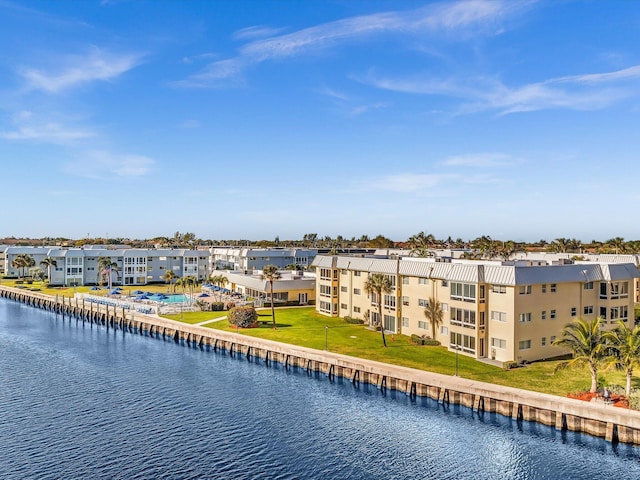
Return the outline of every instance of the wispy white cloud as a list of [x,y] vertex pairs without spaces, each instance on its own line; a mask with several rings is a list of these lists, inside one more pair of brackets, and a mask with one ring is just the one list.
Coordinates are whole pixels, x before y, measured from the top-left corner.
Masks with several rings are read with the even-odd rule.
[[442,96],[456,98],[463,101],[457,113],[472,113],[480,111],[493,110],[500,114],[562,108],[578,110],[595,110],[608,107],[624,99],[639,95],[640,77],[640,65],[615,71],[559,77],[515,87],[509,87],[498,79],[486,77],[435,79],[430,77],[384,78],[371,72],[359,80],[363,83],[382,89],[405,93]]
[[77,141],[95,136],[93,131],[82,128],[66,126],[59,122],[40,118],[29,111],[21,111],[14,115],[12,120],[13,128],[9,130],[0,131],[0,138],[17,141],[32,141],[65,145],[73,143]]
[[431,189],[452,178],[452,175],[426,174],[417,174],[407,173],[403,174],[387,175],[372,179],[367,182],[369,189],[390,191],[407,193],[411,193]]
[[23,67],[19,69],[19,73],[26,81],[28,89],[44,91],[50,93],[55,93],[84,84],[95,81],[109,81],[114,79],[138,65],[140,61],[140,56],[133,54],[116,54],[95,48],[93,48],[87,55],[69,55],[55,60],[61,66],[54,71],[47,71],[35,68]]
[[459,38],[471,33],[483,32],[487,34],[496,34],[502,31],[501,22],[531,2],[495,0],[460,0],[460,1],[437,4],[409,11],[396,11],[351,17],[306,28],[290,33],[252,41],[241,47],[238,56],[212,63],[205,72],[198,73],[178,83],[183,86],[218,86],[220,80],[239,74],[248,66],[269,60],[288,58],[333,47],[340,44],[358,41],[374,36],[386,34],[411,35],[448,33],[453,38]]
[[201,123],[197,120],[191,119],[187,120],[186,120],[179,124],[179,128],[191,129],[200,127]]
[[209,52],[210,53],[197,54],[199,55],[186,56],[182,58],[183,63],[187,64],[191,64],[195,62],[201,61],[205,61],[213,59],[219,57],[219,55],[218,54]]
[[262,25],[253,26],[244,28],[237,31],[233,33],[233,39],[238,40],[244,40],[261,38],[270,37],[278,34],[284,30],[283,28],[275,28],[267,26]]
[[150,174],[155,163],[153,159],[145,156],[132,154],[115,154],[105,151],[89,151],[75,161],[70,162],[64,167],[67,173],[87,178],[97,179],[114,178],[139,177],[145,176]]
[[520,165],[524,161],[521,159],[515,158],[509,155],[500,153],[478,153],[476,154],[472,154],[452,156],[445,159],[442,163],[443,166],[458,167],[484,168],[493,167],[506,167]]
[[364,114],[373,110],[376,110],[386,108],[390,106],[390,102],[378,102],[370,104],[364,104],[356,106],[351,109],[351,115],[356,116]]

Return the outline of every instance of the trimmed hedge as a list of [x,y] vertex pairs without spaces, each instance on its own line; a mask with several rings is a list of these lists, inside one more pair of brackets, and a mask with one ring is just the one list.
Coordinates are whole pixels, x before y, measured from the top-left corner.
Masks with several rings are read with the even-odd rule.
[[229,311],[228,318],[229,325],[235,326],[243,328],[247,328],[256,327],[257,325],[258,314],[253,306],[240,306],[234,308]]
[[360,324],[360,325],[364,324],[364,320],[356,318],[351,317],[349,316],[345,316],[344,319],[345,322],[349,324]]
[[411,341],[412,343],[418,345],[435,346],[439,346],[442,344],[437,340],[433,339],[429,337],[425,337],[414,334],[412,334],[411,337]]

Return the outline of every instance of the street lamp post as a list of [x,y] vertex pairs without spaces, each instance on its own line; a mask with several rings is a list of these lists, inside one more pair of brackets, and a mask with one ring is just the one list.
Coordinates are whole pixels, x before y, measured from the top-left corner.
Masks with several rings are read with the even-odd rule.
[[325,351],[328,351],[328,325],[326,325],[325,328]]

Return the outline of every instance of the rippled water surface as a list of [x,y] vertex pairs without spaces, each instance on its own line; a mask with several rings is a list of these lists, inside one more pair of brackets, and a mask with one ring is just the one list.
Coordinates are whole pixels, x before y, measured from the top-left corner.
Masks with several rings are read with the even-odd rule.
[[329,382],[324,374],[308,376],[304,371],[273,366],[155,339],[87,324],[0,299],[0,479],[115,478],[119,479],[192,478],[257,479],[549,479],[640,479],[640,450],[624,445],[614,447],[606,441],[494,415],[478,416],[462,406],[445,409],[429,399],[409,400],[404,394],[389,392],[384,396],[374,386],[354,388],[348,381]]

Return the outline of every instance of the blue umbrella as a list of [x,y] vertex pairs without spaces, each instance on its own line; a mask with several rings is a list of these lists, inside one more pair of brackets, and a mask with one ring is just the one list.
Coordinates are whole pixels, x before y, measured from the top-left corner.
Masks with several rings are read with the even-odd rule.
[[209,297],[211,296],[206,293],[202,293],[197,296],[200,298],[204,298]]
[[96,286],[94,286],[89,289],[91,290],[95,290],[93,291],[97,290],[100,290],[100,287]]
[[144,292],[140,290],[136,290],[132,292],[135,295],[140,295],[144,293]]
[[114,294],[119,294],[122,292],[118,291],[120,290],[114,289],[109,293]]
[[145,300],[149,298],[147,295],[143,294],[141,295],[139,295],[135,298],[138,300]]

